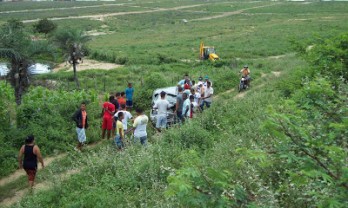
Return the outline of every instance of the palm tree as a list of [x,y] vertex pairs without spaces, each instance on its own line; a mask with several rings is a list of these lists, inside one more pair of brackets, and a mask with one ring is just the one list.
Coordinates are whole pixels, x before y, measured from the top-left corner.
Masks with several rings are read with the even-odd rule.
[[4,59],[9,61],[9,66],[10,70],[7,76],[15,90],[15,97],[17,105],[21,105],[21,99],[24,92],[26,91],[30,84],[28,69],[33,63],[35,63],[34,59],[38,57],[43,54],[48,54],[54,56],[52,50],[47,41],[32,41],[29,35],[25,32],[23,23],[17,20],[10,20],[0,28],[0,59]]
[[74,79],[77,87],[79,90],[79,83],[76,71],[76,65],[80,63],[82,60],[87,51],[86,43],[90,40],[90,37],[86,35],[83,31],[75,29],[66,28],[62,29],[61,29],[55,33],[54,38],[53,36],[54,41],[66,56],[68,62],[73,65],[73,67]]

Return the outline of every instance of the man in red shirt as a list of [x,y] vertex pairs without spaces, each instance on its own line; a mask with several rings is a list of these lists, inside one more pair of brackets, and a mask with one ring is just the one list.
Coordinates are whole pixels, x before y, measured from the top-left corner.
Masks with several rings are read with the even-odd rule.
[[110,138],[111,131],[113,127],[113,117],[115,110],[115,105],[110,102],[113,100],[114,100],[114,96],[110,96],[108,102],[104,102],[103,107],[102,113],[103,117],[102,130],[102,139],[106,138],[105,137],[105,133],[107,130],[107,139],[111,139]]

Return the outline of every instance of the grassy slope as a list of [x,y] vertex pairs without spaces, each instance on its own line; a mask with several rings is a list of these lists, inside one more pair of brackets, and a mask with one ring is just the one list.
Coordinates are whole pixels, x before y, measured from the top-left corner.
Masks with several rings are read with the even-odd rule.
[[[275,103],[279,100],[279,92],[274,86],[280,80],[270,73],[265,77],[256,79],[253,83],[253,87],[244,98],[235,100],[235,92],[223,94],[215,101],[215,105],[198,118],[180,129],[171,129],[160,137],[154,137],[150,138],[151,145],[145,150],[137,147],[131,147],[124,152],[118,153],[108,144],[102,145],[99,149],[79,155],[72,154],[71,164],[66,164],[66,169],[79,166],[84,167],[81,172],[66,181],[58,179],[57,184],[51,190],[39,193],[33,197],[27,197],[20,206],[33,206],[37,204],[48,204],[52,206],[92,206],[103,207],[117,204],[121,207],[148,206],[176,206],[174,202],[164,196],[167,185],[167,176],[183,165],[179,158],[189,149],[199,149],[201,156],[200,160],[204,162],[204,167],[209,167],[228,170],[234,174],[232,179],[237,181],[246,186],[254,186],[256,182],[258,187],[252,188],[257,192],[260,187],[258,203],[271,206],[274,202],[271,189],[266,193],[260,189],[268,178],[258,179],[254,175],[261,175],[263,170],[257,163],[250,163],[253,159],[240,154],[236,149],[243,148],[254,150],[263,148],[268,138],[259,133],[260,127],[265,118],[264,113],[268,105]],[[296,65],[306,65],[300,61],[294,61],[293,56],[275,61],[283,64],[283,81]],[[53,181],[56,174],[50,175],[43,174],[46,181]],[[254,179],[250,181],[245,177],[245,173]],[[240,159],[249,160],[241,163]],[[272,71],[277,69],[269,67]],[[234,171],[240,169],[244,171]]]
[[[171,84],[171,76],[179,77],[186,72],[195,69],[191,74],[196,77],[202,74],[210,74],[215,81],[225,74],[227,69],[231,76],[243,63],[250,63],[255,78],[260,77],[261,72],[281,71],[285,74],[305,64],[292,56],[282,59],[270,59],[265,57],[273,55],[288,54],[291,50],[289,38],[311,39],[315,33],[322,37],[348,29],[345,23],[348,17],[345,13],[346,4],[325,4],[325,7],[318,3],[302,5],[287,3],[283,6],[249,10],[244,13],[219,19],[190,23],[185,25],[181,23],[181,19],[192,19],[212,15],[217,11],[235,11],[238,7],[213,6],[205,6],[184,11],[118,17],[109,19],[105,22],[115,34],[97,37],[91,44],[92,50],[101,50],[126,56],[138,65],[131,64],[120,71],[103,72],[99,71],[84,72],[80,74],[82,80],[93,76],[100,77],[97,83],[101,83],[102,76],[106,73],[108,81],[129,78],[135,80],[154,71],[162,73],[167,77],[167,82]],[[90,151],[82,157],[73,153],[65,161],[58,161],[57,165],[47,168],[39,180],[56,181],[56,186],[50,191],[26,198],[20,206],[48,205],[53,206],[79,206],[91,204],[97,201],[99,207],[117,204],[135,206],[144,203],[150,206],[173,202],[166,199],[162,193],[167,184],[166,178],[170,172],[166,168],[180,168],[180,162],[176,158],[185,148],[179,143],[169,143],[168,140],[176,141],[178,130],[171,130],[156,143],[151,137],[153,145],[147,151],[131,148],[121,156],[116,154],[109,144],[102,145],[100,149]],[[247,98],[239,102],[233,99],[234,94],[225,94],[220,96],[227,103],[207,111],[201,121],[195,121],[201,132],[213,118],[224,131],[216,131],[216,126],[204,132],[216,142],[205,149],[201,159],[209,166],[225,167],[230,170],[244,168],[252,174],[262,170],[257,167],[240,167],[235,162],[239,156],[237,152],[230,153],[236,146],[254,149],[266,144],[266,138],[258,135],[258,127],[262,121],[265,106],[278,100],[278,91],[266,81],[273,83],[274,78],[264,80],[258,79],[255,83],[266,86],[249,92]],[[221,58],[237,64],[233,71],[226,67],[217,69],[209,65],[203,67],[195,63],[173,63],[157,66],[145,61],[150,57],[157,56],[158,53],[177,59],[196,59],[199,42],[203,37],[206,44],[215,45]],[[87,168],[61,184],[56,178],[56,171],[69,169],[83,164],[93,168]],[[183,128],[181,136],[191,137],[196,128],[189,125]],[[66,79],[71,75],[59,73],[45,77],[51,79]],[[21,188],[22,178],[0,191],[5,192],[12,187]],[[94,21],[84,20],[83,26],[90,24],[93,29],[101,24]],[[215,82],[217,90],[221,92],[235,85],[221,87]],[[236,175],[235,179],[247,184],[242,175]],[[229,154],[233,160],[219,160]],[[243,4],[241,8],[252,7],[252,4]],[[271,202],[271,190],[269,196],[263,200]],[[250,120],[245,116],[249,113],[254,120]],[[242,61],[236,61],[235,57],[241,57]],[[262,179],[254,179],[259,183],[263,183]],[[94,86],[91,80],[87,87]],[[60,21],[68,25],[70,21]],[[124,89],[120,85],[115,90]],[[251,111],[244,106],[252,106]],[[334,17],[328,21],[327,16]],[[81,191],[86,194],[81,197]]]

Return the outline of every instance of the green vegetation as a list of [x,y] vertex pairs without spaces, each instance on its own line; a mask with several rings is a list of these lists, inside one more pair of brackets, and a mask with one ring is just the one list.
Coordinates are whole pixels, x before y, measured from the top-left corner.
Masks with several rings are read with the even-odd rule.
[[1,26],[0,31],[0,59],[8,61],[8,65],[10,70],[9,73],[8,78],[10,82],[14,89],[15,97],[17,105],[20,105],[21,103],[22,96],[29,86],[30,84],[28,77],[29,76],[28,69],[35,61],[39,61],[44,55],[48,55],[44,58],[54,57],[53,53],[50,46],[48,45],[48,41],[44,40],[36,41],[32,41],[29,35],[24,28],[24,24],[17,20],[9,20],[6,24]]
[[47,34],[54,31],[57,27],[57,25],[53,22],[47,19],[41,19],[39,22],[34,25],[34,31],[35,31],[39,33],[44,33],[46,37],[47,35]]
[[[0,160],[2,177],[10,174],[16,167],[15,157],[25,135],[33,133],[45,156],[65,151],[67,155],[39,171],[37,182],[47,188],[38,190],[32,195],[25,195],[21,201],[12,207],[124,207],[345,207],[348,202],[348,184],[347,103],[348,39],[347,10],[348,4],[336,2],[315,2],[307,4],[290,2],[218,1],[209,2],[197,1],[162,1],[157,2],[141,1],[126,2],[142,10],[201,4],[195,7],[162,12],[133,14],[105,18],[100,21],[88,19],[75,20],[56,20],[58,27],[75,26],[79,29],[108,33],[93,38],[88,45],[90,58],[125,65],[108,71],[97,69],[78,72],[81,92],[76,90],[72,72],[64,70],[31,78],[33,85],[24,96],[22,105],[16,108],[13,90],[8,83],[1,82],[0,121],[0,139],[4,144],[0,158],[11,158]],[[149,124],[149,144],[146,149],[134,144],[122,152],[117,152],[111,141],[103,141],[81,153],[72,151],[75,141],[74,125],[70,117],[81,101],[88,101],[87,109],[91,124],[87,133],[88,143],[100,141],[100,104],[110,93],[124,90],[127,82],[132,82],[135,89],[135,105],[150,109],[152,90],[161,87],[175,85],[186,72],[196,81],[198,76],[209,75],[216,93],[213,106],[182,126],[176,126],[161,134],[156,134]],[[238,72],[244,64],[248,64],[253,76],[252,87],[243,94],[237,94]],[[214,45],[222,60],[214,63],[198,61],[199,44],[202,39],[206,45]],[[1,200],[13,196],[17,190],[25,189],[25,177],[21,177],[0,187]],[[48,2],[40,8],[54,7],[62,2]],[[106,13],[111,10],[101,7],[94,11]],[[217,15],[226,15],[215,19],[200,19]],[[85,7],[80,14],[90,14]],[[41,83],[55,83],[47,88]],[[44,18],[48,13],[43,14],[37,18]],[[235,12],[232,16],[224,12]],[[70,5],[79,5],[77,1]]]

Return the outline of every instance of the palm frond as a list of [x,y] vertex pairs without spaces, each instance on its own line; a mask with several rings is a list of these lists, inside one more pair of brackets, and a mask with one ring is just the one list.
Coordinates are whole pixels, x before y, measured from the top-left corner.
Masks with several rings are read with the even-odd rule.
[[20,54],[12,49],[8,48],[0,48],[0,58],[6,59],[11,61],[12,62],[17,62],[21,60],[22,58]]
[[27,50],[28,50],[28,53],[29,57],[33,57],[43,55],[47,55],[53,58],[54,60],[56,57],[56,48],[54,47],[46,41],[33,41],[29,46]]

